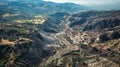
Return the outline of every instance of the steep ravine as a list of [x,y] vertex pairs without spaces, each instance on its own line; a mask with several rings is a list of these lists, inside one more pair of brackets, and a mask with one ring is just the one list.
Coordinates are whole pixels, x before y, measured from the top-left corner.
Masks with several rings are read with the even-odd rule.
[[[43,62],[40,66],[47,67],[81,67],[105,67],[118,67],[120,66],[120,62],[117,60],[115,60],[115,58],[118,59],[120,58],[119,55],[120,55],[119,51],[119,38],[118,36],[116,40],[115,38],[116,38],[115,36],[120,34],[119,29],[118,27],[116,30],[116,26],[120,27],[119,26],[119,25],[116,25],[116,23],[114,24],[115,21],[110,21],[111,20],[108,15],[109,15],[110,15],[109,13],[112,13],[112,12],[107,11],[109,12],[107,13],[109,14],[104,15],[104,12],[91,12],[93,11],[87,13],[92,13],[90,15],[90,16],[86,14],[87,12],[85,12],[86,16],[87,19],[84,20],[87,20],[83,22],[79,18],[82,18],[82,13],[71,16],[66,24],[71,25],[71,23],[76,23],[75,19],[79,19],[77,22],[82,24],[76,24],[75,26],[71,27],[70,26],[66,27],[63,31],[60,32],[55,35],[54,36],[57,41],[53,44],[48,44],[51,45],[57,45],[59,46],[55,47],[55,53]],[[101,16],[107,17],[107,24],[106,21],[102,21]],[[89,27],[92,23],[96,28],[94,28],[91,30],[90,31]],[[114,27],[112,28],[108,26],[114,25]],[[104,26],[104,22],[106,27],[102,27],[103,24]],[[99,27],[95,26],[95,24],[98,24]],[[104,36],[108,38],[108,40],[105,39]],[[99,22],[103,22],[100,24],[99,26]],[[117,32],[119,33],[114,33],[114,31]],[[118,19],[118,24],[119,24],[119,20]],[[111,22],[109,24],[108,20],[109,21]],[[88,25],[88,26],[86,25],[87,23]],[[88,27],[88,29],[85,28]],[[117,13],[116,11],[115,14]],[[90,22],[93,21],[95,22]],[[115,47],[117,47],[118,45],[118,48]],[[101,20],[99,20],[100,18]],[[96,20],[98,21],[95,21]],[[113,59],[110,59],[111,58]]]
[[[29,29],[29,26],[25,26],[31,31],[25,35],[21,35],[25,38],[17,38],[17,40],[15,40],[15,46],[12,48],[8,46],[4,45],[0,45],[0,48],[2,48],[1,53],[5,53],[3,54],[8,55],[10,56],[6,58],[6,56],[5,55],[5,59],[9,58],[8,59],[7,66],[10,66],[12,62],[12,66],[17,67],[119,67],[120,65],[120,47],[120,32],[119,19],[118,19],[120,15],[115,11],[100,12],[96,11],[86,11],[86,12],[71,14],[67,14],[63,12],[53,14],[53,15],[46,19],[46,20],[43,25],[31,25]],[[106,20],[105,22],[103,18],[101,20],[101,16],[102,17],[107,18],[107,22]],[[33,30],[33,26],[36,26],[37,30]],[[63,13],[63,14],[60,18],[55,16],[59,16],[59,14],[62,14]],[[112,19],[111,20],[111,16],[112,14],[112,18],[114,17],[114,19]],[[15,60],[13,57],[13,56],[17,58]],[[107,27],[101,27],[105,25]],[[6,51],[8,51],[8,54],[6,54]],[[11,43],[12,42],[6,41],[9,43]],[[15,52],[17,54],[14,56]],[[117,21],[115,20],[116,17],[117,19]],[[11,36],[15,35],[16,36],[15,34],[11,35]],[[117,22],[115,23],[114,23],[115,21]],[[115,24],[117,23],[118,21],[118,24]],[[73,26],[70,25],[74,24],[73,25]],[[90,27],[93,26],[93,28]],[[6,60],[4,62],[6,63]],[[115,12],[115,16],[114,14]],[[117,17],[116,15],[117,13]]]

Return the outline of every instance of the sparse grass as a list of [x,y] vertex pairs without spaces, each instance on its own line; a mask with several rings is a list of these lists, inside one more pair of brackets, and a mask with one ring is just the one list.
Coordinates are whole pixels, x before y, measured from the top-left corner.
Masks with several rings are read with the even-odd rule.
[[22,34],[26,34],[30,31],[24,28],[14,28],[16,27],[11,28],[7,27],[9,28],[4,28],[6,32],[8,32],[12,30],[16,31],[16,33]]
[[63,56],[74,55],[79,55],[81,54],[77,51],[73,51],[69,53],[68,53],[62,56],[65,57]]
[[[8,45],[6,45],[0,44],[0,67],[6,67],[4,66],[8,63],[7,62],[11,61],[7,59],[11,58],[10,57],[11,52],[13,49],[13,47],[11,47]],[[16,50],[13,54],[13,56],[15,60],[18,59],[21,54],[22,53],[17,52]],[[14,65],[13,65],[9,67],[14,67]]]
[[1,61],[0,59],[0,67],[4,67],[6,63],[7,60],[2,59]]
[[51,60],[51,62],[47,64],[43,64],[42,67],[57,67],[58,59],[53,59],[55,60]]
[[60,44],[61,47],[64,48],[67,46],[64,44]]
[[15,41],[19,38],[17,37],[8,37],[8,40],[11,41]]
[[68,54],[72,55],[79,55],[81,53],[77,52],[72,52]]
[[18,59],[21,54],[22,53],[17,52],[15,53],[14,54],[14,58],[17,59]]
[[0,44],[0,67],[5,67],[5,65],[7,62],[10,55],[10,53],[11,47],[7,45]]

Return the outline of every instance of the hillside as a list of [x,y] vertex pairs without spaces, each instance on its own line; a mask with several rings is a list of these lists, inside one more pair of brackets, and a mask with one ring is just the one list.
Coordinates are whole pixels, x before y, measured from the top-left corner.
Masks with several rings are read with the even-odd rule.
[[[32,16],[41,15],[46,15],[44,16],[58,12],[67,12],[71,13],[76,12],[81,10],[85,10],[88,8],[84,6],[71,3],[58,3],[48,2],[42,1],[38,2],[34,1],[30,2],[32,1],[26,1],[22,0],[24,1],[0,1],[0,9],[3,9],[1,10],[0,11],[0,22],[16,22],[16,20],[29,19],[35,18]],[[71,6],[72,4],[72,8]]]
[[[85,12],[82,12],[75,14],[70,15],[67,19],[66,25],[69,26],[62,30],[60,33],[55,34],[55,38],[59,41],[56,43],[55,44],[54,46],[53,44],[49,44],[49,46],[57,48],[56,49],[56,53],[52,56],[51,56],[41,65],[40,66],[52,67],[56,66],[61,67],[67,66],[68,67],[81,67],[79,66],[86,67],[97,67],[95,66],[101,67],[105,67],[103,66],[110,67],[119,67],[120,63],[119,61],[120,57],[119,49],[120,51],[119,44],[120,34],[119,27],[120,29],[119,20],[120,22],[119,18],[120,14],[119,13],[120,11],[89,11]],[[59,47],[55,45],[61,45]],[[92,26],[94,28],[91,28]],[[91,27],[89,27],[90,25]],[[105,20],[107,21],[104,21]],[[102,27],[103,26],[105,27]]]
[[0,54],[0,67],[120,67],[120,14],[120,10],[106,11],[83,11],[87,9],[85,8],[87,7],[71,3],[57,3],[41,1],[37,2],[32,0],[20,1],[16,0],[16,1],[7,0],[5,1],[0,1]]

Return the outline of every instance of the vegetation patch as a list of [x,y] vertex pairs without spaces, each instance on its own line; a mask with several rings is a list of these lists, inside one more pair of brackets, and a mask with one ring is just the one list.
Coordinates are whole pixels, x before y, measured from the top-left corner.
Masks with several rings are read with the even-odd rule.
[[63,57],[69,55],[80,55],[80,52],[78,51],[73,51],[64,55],[63,56]]

